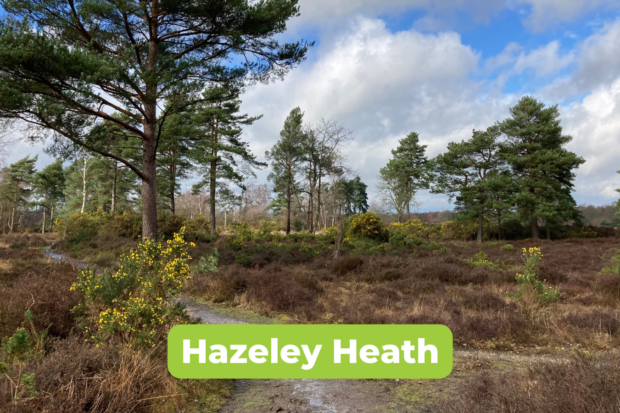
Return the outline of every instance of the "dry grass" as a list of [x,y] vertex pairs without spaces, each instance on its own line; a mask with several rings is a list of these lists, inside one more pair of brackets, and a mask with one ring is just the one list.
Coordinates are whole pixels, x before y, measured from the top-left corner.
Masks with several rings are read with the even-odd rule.
[[452,413],[501,413],[524,412],[553,413],[620,412],[620,357],[616,356],[608,357],[604,360],[599,360],[581,353],[575,355],[571,362],[551,363],[541,363],[533,366],[526,371],[520,371],[493,376],[486,370],[470,380],[457,392],[458,396],[450,398],[445,401],[441,411]]
[[[36,397],[12,401],[9,381],[3,374],[0,378],[0,412],[214,412],[219,410],[232,390],[232,380],[176,380],[167,370],[165,341],[148,354],[141,354],[120,346],[105,345],[100,347],[88,342],[77,326],[75,315],[71,310],[79,301],[79,295],[69,290],[77,275],[77,269],[69,264],[57,264],[49,260],[40,249],[28,245],[38,246],[48,244],[44,238],[37,242],[36,236],[4,236],[1,240],[5,243],[27,243],[19,248],[0,248],[0,340],[9,337],[24,324],[24,314],[28,309],[33,313],[35,328],[39,331],[49,328],[50,340],[43,353],[29,358],[24,367],[23,374],[34,373]],[[0,347],[0,362],[10,361]],[[9,373],[15,382],[17,369],[13,368]]]
[[[288,265],[270,264],[248,268],[227,264],[211,276],[195,276],[187,288],[190,293],[212,301],[244,306],[267,315],[286,313],[296,323],[343,323],[377,324],[440,323],[452,328],[456,344],[466,344],[481,348],[508,349],[515,345],[533,347],[575,345],[598,348],[617,347],[620,342],[620,276],[598,275],[608,260],[606,254],[609,250],[620,247],[620,239],[599,239],[554,241],[530,240],[512,242],[515,252],[500,251],[501,243],[493,245],[469,243],[467,249],[449,244],[449,254],[421,250],[407,256],[382,255],[369,257],[347,256],[334,260],[321,256],[308,263]],[[509,293],[517,291],[514,275],[520,270],[522,247],[539,246],[545,255],[538,276],[565,293],[559,302],[545,306],[531,294],[526,294],[519,300],[509,298]],[[497,264],[499,269],[484,267],[473,268],[464,261],[480,251],[485,252],[489,260]]]

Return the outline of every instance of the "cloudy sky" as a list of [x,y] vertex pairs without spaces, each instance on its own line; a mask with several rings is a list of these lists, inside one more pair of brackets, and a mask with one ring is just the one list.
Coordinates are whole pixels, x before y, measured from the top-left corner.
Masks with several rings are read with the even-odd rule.
[[[568,148],[587,160],[577,172],[575,199],[580,203],[600,205],[614,202],[618,196],[614,189],[620,185],[620,133],[620,0],[300,0],[301,15],[291,21],[282,40],[314,40],[317,44],[310,50],[308,60],[279,82],[249,87],[243,98],[243,111],[253,115],[263,114],[263,118],[244,132],[260,160],[276,141],[287,114],[297,105],[304,111],[306,122],[313,123],[323,117],[336,120],[354,132],[355,140],[349,147],[349,161],[368,185],[372,198],[379,169],[386,163],[398,141],[412,131],[418,132],[431,157],[441,153],[449,142],[470,138],[472,130],[485,128],[507,117],[509,108],[525,94],[530,94],[550,105],[559,104],[564,132],[574,137]],[[423,193],[419,195],[421,212],[451,208],[445,197]],[[42,153],[42,148],[19,142],[13,149],[9,162],[29,154]],[[40,158],[40,167],[51,161],[44,153]],[[265,181],[268,171],[260,171],[257,181]]]

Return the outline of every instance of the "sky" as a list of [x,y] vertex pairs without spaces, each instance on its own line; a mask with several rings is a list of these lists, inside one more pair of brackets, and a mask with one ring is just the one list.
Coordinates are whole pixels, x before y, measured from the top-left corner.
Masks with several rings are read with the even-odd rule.
[[[379,169],[386,164],[398,142],[411,132],[417,132],[430,158],[443,152],[449,142],[470,139],[473,129],[484,129],[508,117],[510,108],[524,95],[532,95],[546,104],[559,106],[564,133],[574,138],[566,147],[587,160],[576,172],[574,197],[579,204],[603,205],[616,201],[620,184],[620,105],[620,0],[300,0],[300,15],[290,21],[286,32],[278,37],[284,41],[307,40],[317,42],[308,52],[308,59],[281,81],[249,86],[243,96],[242,112],[255,116],[263,114],[263,118],[244,130],[244,136],[259,159],[274,145],[287,115],[295,107],[301,107],[306,123],[313,124],[322,118],[334,120],[353,131],[354,140],[348,147],[350,165],[368,186],[369,195],[373,200]],[[52,161],[43,151],[43,144],[16,142],[7,161],[12,162],[29,154],[40,154],[39,168]],[[445,196],[423,192],[418,194],[419,212],[452,209]],[[265,182],[269,170],[257,171],[257,182]]]

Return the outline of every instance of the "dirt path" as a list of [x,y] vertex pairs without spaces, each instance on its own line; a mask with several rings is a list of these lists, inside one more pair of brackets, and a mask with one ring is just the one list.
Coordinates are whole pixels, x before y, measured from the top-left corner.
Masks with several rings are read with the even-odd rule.
[[[548,356],[515,354],[511,353],[473,350],[454,350],[455,366],[453,373],[447,379],[418,381],[412,380],[401,381],[395,380],[322,380],[312,379],[290,380],[236,380],[234,394],[221,411],[223,413],[293,412],[298,413],[344,413],[371,412],[398,413],[402,412],[419,413],[430,413],[439,412],[436,401],[443,399],[445,394],[456,391],[473,371],[482,368],[514,368],[525,363],[547,362],[551,361],[562,362],[566,360]],[[188,312],[191,316],[209,324],[249,324],[243,317],[237,317],[232,313],[221,313],[208,304],[199,303],[187,296],[182,296],[178,300],[185,304]],[[49,248],[44,251],[52,260],[69,262],[80,268],[84,268],[87,264],[53,252]]]

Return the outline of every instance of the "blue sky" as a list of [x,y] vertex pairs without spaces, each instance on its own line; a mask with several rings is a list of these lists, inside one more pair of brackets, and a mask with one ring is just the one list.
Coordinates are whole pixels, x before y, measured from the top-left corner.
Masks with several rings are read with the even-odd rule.
[[[282,39],[316,40],[307,61],[288,75],[284,81],[248,87],[242,109],[251,115],[263,114],[263,118],[247,129],[245,135],[260,160],[277,140],[283,122],[290,110],[299,105],[304,112],[307,124],[323,118],[334,119],[353,131],[355,138],[349,149],[349,162],[369,186],[371,197],[377,201],[374,190],[379,169],[390,158],[390,152],[408,132],[417,131],[432,157],[443,151],[448,142],[470,138],[472,129],[485,128],[508,116],[508,109],[525,94],[531,94],[550,105],[560,105],[565,132],[574,138],[568,147],[587,160],[577,172],[575,197],[579,203],[607,204],[618,199],[614,188],[620,188],[620,175],[614,173],[620,165],[620,0],[300,0],[301,16],[292,20]],[[43,145],[18,143],[9,158],[10,162],[29,154],[41,154],[40,167],[51,161],[42,152]],[[451,208],[445,197],[421,193],[419,199],[421,211]],[[266,171],[259,171],[257,182],[266,181]]]

